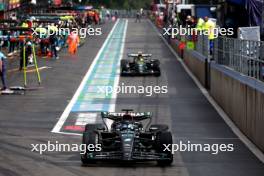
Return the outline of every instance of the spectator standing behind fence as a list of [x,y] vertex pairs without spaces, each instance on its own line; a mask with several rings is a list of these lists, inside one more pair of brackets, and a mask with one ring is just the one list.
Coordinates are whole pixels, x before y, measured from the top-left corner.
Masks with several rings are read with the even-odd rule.
[[197,31],[202,31],[204,28],[204,24],[205,22],[203,18],[199,18],[197,22],[197,23],[196,27]]
[[[186,36],[185,40],[186,38],[186,44],[188,49],[194,49],[195,45],[194,47],[195,44],[194,43],[196,39],[196,37],[194,33],[190,33]],[[193,29],[196,27],[196,18],[192,16],[188,15],[186,19],[186,27],[192,30]]]
[[216,26],[216,24],[206,16],[204,19],[205,23],[204,21],[204,30],[207,32],[204,34],[208,35],[209,43],[210,50],[210,54],[212,54],[213,45],[213,41],[215,38],[214,34],[214,30]]
[[68,52],[71,54],[76,54],[79,42],[80,42],[79,36],[75,33],[73,32],[71,32],[67,39],[68,48]]
[[174,12],[172,17],[173,23],[172,21],[173,27],[178,27],[183,24],[182,23],[181,21],[178,13]]
[[204,19],[205,23],[204,24],[204,28],[207,32],[208,38],[209,40],[213,40],[214,38],[214,29],[216,26],[216,24],[206,16]]
[[195,18],[191,16],[187,16],[186,22],[187,28],[195,28],[196,24]]
[[5,55],[1,52],[0,53],[0,69],[2,85],[3,87],[2,86],[1,91],[5,91],[9,90],[7,89],[6,76],[7,76],[6,73],[7,75],[6,64],[7,60]]

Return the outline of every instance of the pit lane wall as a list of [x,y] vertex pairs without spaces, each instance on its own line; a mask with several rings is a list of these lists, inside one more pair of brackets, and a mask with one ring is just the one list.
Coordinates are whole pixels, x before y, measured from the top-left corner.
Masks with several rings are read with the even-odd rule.
[[191,50],[185,49],[185,50],[181,52],[183,52],[183,60],[188,67],[191,71],[198,79],[203,86],[206,87],[206,57],[197,52],[193,50]]
[[264,152],[264,136],[263,138],[264,130],[264,84],[259,81],[249,77],[243,76],[239,73],[229,69],[221,65],[216,64],[212,62],[211,65],[210,77],[211,75],[210,84],[210,93],[211,95],[223,109],[242,132]]
[[[183,54],[183,60],[188,67],[191,71],[206,88],[208,83],[209,92],[214,99],[222,108],[241,131],[254,143],[264,152],[264,136],[263,138],[264,130],[264,83],[249,77],[241,75],[241,74],[226,67],[217,64],[213,62],[210,63],[210,71],[206,71],[207,66],[206,60],[207,58],[194,50],[184,49]],[[175,45],[172,41],[171,45]],[[176,50],[177,54],[179,52]]]
[[[166,38],[172,47],[176,52],[183,60],[192,73],[196,76],[203,86],[207,88],[209,92],[214,99],[222,108],[236,125],[258,148],[264,152],[264,136],[263,138],[264,130],[264,83],[252,78],[244,76],[237,72],[229,69],[223,65],[219,65],[213,62],[208,65],[206,57],[194,50],[186,49],[186,47],[182,50],[180,46],[180,41],[173,39],[170,40]],[[160,30],[161,34],[162,32],[161,28]]]
[[185,63],[189,68],[195,75],[204,87],[207,87],[206,83],[207,81],[207,79],[206,74],[207,72],[206,67],[207,69],[206,62],[206,57],[202,55],[198,52],[194,50],[184,49],[181,48],[180,43],[181,43],[179,40],[175,39],[171,39],[169,42],[172,47],[178,55],[181,59],[182,58]]

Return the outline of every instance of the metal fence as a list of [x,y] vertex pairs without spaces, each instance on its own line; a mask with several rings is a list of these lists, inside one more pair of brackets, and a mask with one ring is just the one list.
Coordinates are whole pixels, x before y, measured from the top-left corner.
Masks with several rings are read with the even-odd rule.
[[195,46],[195,50],[208,58],[209,58],[210,54],[210,52],[209,41],[208,36],[204,35],[197,35],[196,40]]
[[222,37],[220,36],[213,40],[212,46],[210,46],[210,42],[207,35],[199,35],[195,36],[191,35],[185,35],[181,36],[179,35],[175,38],[179,40],[186,43],[188,49],[188,42],[193,42],[195,46],[194,49],[199,53],[206,57],[209,63],[212,58],[218,64],[224,65],[234,70],[250,77],[252,77],[262,81],[264,81],[264,42],[260,41],[254,41],[244,40],[232,38]]
[[213,58],[215,59],[216,63],[223,65],[224,65],[237,71],[245,75],[256,78],[256,79],[264,81],[264,42],[243,40],[231,38],[221,37],[216,38],[214,41]]

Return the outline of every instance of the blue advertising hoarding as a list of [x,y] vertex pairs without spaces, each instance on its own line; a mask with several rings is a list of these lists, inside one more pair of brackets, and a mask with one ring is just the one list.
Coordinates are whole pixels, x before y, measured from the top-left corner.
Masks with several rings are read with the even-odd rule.
[[227,0],[227,2],[228,2],[240,5],[245,5],[246,0]]

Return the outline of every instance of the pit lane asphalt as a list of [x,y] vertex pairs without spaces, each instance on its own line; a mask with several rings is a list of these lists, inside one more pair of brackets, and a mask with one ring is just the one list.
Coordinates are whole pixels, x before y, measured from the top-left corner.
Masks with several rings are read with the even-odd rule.
[[[1,106],[0,111],[0,176],[16,175],[38,176],[45,175],[62,175],[66,176],[77,175],[102,176],[102,175],[113,176],[121,175],[132,176],[136,175],[143,176],[151,175],[156,176],[181,176],[185,175],[198,176],[249,176],[264,176],[264,166],[256,158],[232,132],[216,112],[178,62],[174,56],[160,38],[147,20],[140,23],[134,23],[134,20],[129,20],[125,49],[125,54],[141,50],[147,53],[152,53],[154,58],[158,58],[161,62],[162,76],[158,78],[150,77],[121,78],[119,82],[128,85],[161,86],[168,85],[168,94],[159,94],[148,97],[138,94],[118,94],[116,105],[117,111],[126,108],[133,108],[137,111],[150,111],[154,113],[153,122],[169,124],[173,133],[175,143],[189,140],[193,143],[234,143],[235,151],[214,155],[203,152],[183,152],[175,154],[175,161],[171,167],[161,168],[152,163],[124,165],[116,164],[101,164],[91,167],[81,167],[78,153],[62,153],[54,152],[41,155],[31,152],[30,144],[45,143],[49,140],[53,142],[57,140],[61,143],[80,143],[80,137],[50,133],[67,104],[80,84],[81,80],[110,30],[112,26],[108,24],[103,26],[104,35],[100,37],[91,37],[83,47],[79,50],[78,57],[71,57],[62,52],[60,61],[41,62],[40,65],[47,65],[53,68],[42,71],[43,85],[44,89],[29,93],[25,96],[0,96],[0,102]],[[17,84],[22,77],[12,78],[11,84]]]

